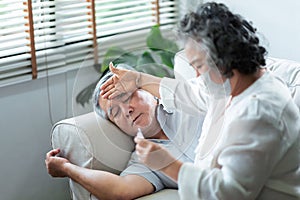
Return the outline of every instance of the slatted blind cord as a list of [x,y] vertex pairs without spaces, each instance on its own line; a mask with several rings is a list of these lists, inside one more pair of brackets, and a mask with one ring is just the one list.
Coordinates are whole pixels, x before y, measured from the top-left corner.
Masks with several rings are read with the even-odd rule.
[[[56,123],[57,120],[54,120],[51,102],[52,102],[51,98],[50,85],[50,78],[48,70],[48,55],[46,51],[44,56],[45,62],[46,81],[46,86],[48,105],[48,111],[50,122],[52,126]],[[68,112],[68,85],[67,72],[64,72],[64,76],[65,96],[65,111],[63,116],[65,116],[62,118],[67,118]],[[43,10],[40,6],[39,9],[41,10],[40,14],[44,19],[45,14],[44,9]],[[44,49],[47,49],[47,45],[46,47],[47,42],[47,38],[45,36],[44,39],[44,43],[43,41],[44,47]],[[43,29],[44,33],[46,32]],[[45,21],[45,19],[42,20]],[[59,98],[61,98],[60,96]]]

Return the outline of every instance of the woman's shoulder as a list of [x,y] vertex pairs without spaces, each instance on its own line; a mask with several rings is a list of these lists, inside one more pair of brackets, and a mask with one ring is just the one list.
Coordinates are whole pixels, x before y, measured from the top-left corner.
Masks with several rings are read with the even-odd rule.
[[287,108],[294,107],[294,103],[292,99],[291,95],[288,89],[281,80],[271,74],[266,74],[263,81],[261,81],[257,87],[256,87],[241,99],[237,104],[237,117],[241,118],[244,117],[259,117],[271,120],[271,121],[275,121],[279,120],[282,115],[286,112],[290,112],[291,109],[285,109]]

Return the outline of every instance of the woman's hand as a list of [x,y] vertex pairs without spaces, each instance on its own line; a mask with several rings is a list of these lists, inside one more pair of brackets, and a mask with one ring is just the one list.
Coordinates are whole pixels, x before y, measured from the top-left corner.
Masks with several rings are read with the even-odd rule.
[[57,153],[58,155],[60,151],[60,149],[56,149],[49,151],[46,155],[46,157],[45,162],[48,173],[53,177],[66,177],[67,175],[66,170],[65,172],[64,167],[66,163],[71,163],[66,159],[61,157],[57,157]]
[[136,152],[140,161],[149,167],[154,170],[162,170],[167,167],[176,160],[166,149],[159,145],[155,143],[148,141],[148,140],[135,137],[134,141],[136,142]]
[[103,98],[112,99],[124,93],[132,94],[135,90],[139,88],[140,73],[135,71],[132,71],[124,69],[118,69],[113,66],[113,63],[109,63],[110,71],[115,74],[103,84],[100,89],[101,89],[101,94]]
[[181,167],[184,164],[180,161],[175,159],[166,149],[155,143],[148,141],[148,140],[135,137],[134,140],[136,143],[136,152],[138,156],[140,161],[149,167],[154,170],[160,170],[175,181],[177,182],[178,178],[179,171]]

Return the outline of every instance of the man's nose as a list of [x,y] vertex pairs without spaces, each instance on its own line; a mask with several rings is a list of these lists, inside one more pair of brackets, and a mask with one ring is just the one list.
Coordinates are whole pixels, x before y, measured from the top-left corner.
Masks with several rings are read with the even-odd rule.
[[133,112],[133,108],[130,106],[128,110],[128,115],[131,116]]
[[131,105],[127,103],[128,104],[121,103],[120,108],[121,106],[122,111],[125,115],[126,117],[130,117],[132,114],[134,110],[132,106]]

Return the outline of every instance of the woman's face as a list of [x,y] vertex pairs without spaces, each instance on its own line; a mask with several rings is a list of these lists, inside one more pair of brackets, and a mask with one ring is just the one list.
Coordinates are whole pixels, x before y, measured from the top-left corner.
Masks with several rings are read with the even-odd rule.
[[207,53],[201,46],[200,44],[195,41],[191,39],[189,39],[186,44],[185,47],[185,52],[188,60],[190,64],[193,68],[195,70],[197,78],[198,77],[202,75],[200,74],[203,74],[209,70],[207,69],[209,69],[206,61]]
[[191,39],[189,39],[186,44],[185,47],[185,52],[188,60],[190,64],[196,72],[196,76],[198,77],[205,74],[206,72],[211,77],[208,79],[218,84],[223,84],[225,79],[221,76],[221,75],[216,66],[214,67],[208,65],[208,53],[206,49],[202,46],[200,42],[197,42]]

